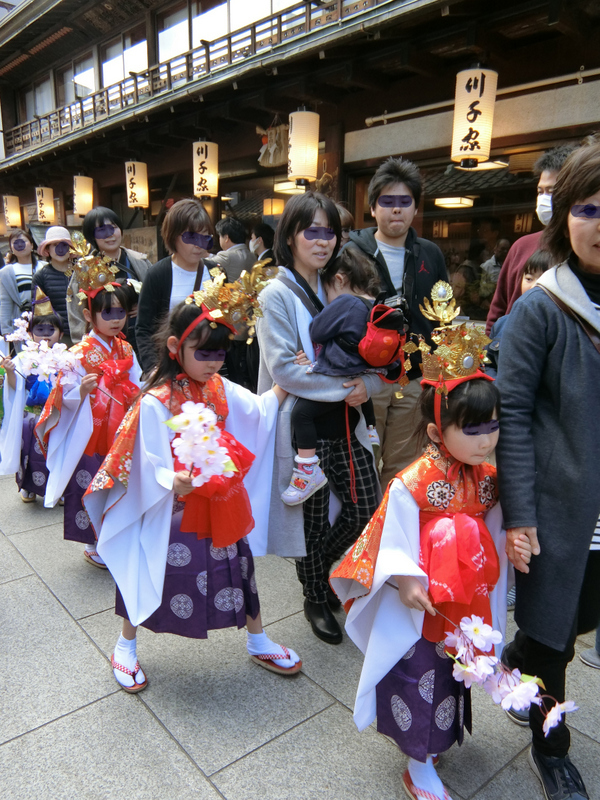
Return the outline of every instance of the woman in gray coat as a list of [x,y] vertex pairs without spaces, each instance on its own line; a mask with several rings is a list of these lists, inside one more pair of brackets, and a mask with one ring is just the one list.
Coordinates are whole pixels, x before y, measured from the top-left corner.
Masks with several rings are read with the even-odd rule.
[[[544,234],[546,245],[563,263],[543,274],[535,287],[515,303],[504,331],[497,383],[503,399],[497,455],[500,496],[507,533],[507,554],[517,570],[515,618],[521,631],[505,652],[503,661],[545,681],[545,693],[559,702],[565,701],[565,670],[574,655],[575,636],[596,628],[600,619],[600,538],[595,533],[600,513],[600,415],[597,410],[600,387],[600,142],[587,142],[570,156],[559,174],[553,195],[553,217]],[[543,718],[539,708],[532,706],[529,720],[533,741],[529,757],[532,768],[542,782],[547,798],[558,800],[588,798],[583,781],[569,758],[570,735],[564,721],[545,738],[542,728]],[[534,555],[529,565],[520,560],[513,545],[520,536],[530,538]]]
[[[330,608],[340,605],[327,584],[331,566],[358,537],[377,507],[379,500],[379,486],[364,420],[357,409],[380,384],[379,376],[372,374],[349,380],[316,373],[307,374],[306,367],[295,363],[296,352],[303,349],[313,361],[313,347],[308,330],[311,321],[326,300],[319,278],[319,270],[335,259],[339,248],[341,225],[335,203],[323,195],[308,192],[292,198],[286,206],[275,235],[275,254],[278,264],[283,265],[280,275],[265,288],[260,297],[263,314],[257,328],[260,350],[259,393],[267,391],[275,382],[290,394],[280,410],[277,433],[275,468],[269,525],[268,550],[282,555],[303,556],[297,559],[297,573],[305,595],[304,611],[315,635],[331,645],[342,641],[341,629]],[[283,504],[279,496],[289,485],[294,463],[290,417],[292,407],[298,396],[324,402],[347,401],[350,436],[346,435],[346,414],[338,409],[317,425],[317,454],[329,482],[300,505],[290,507]],[[341,511],[332,526],[329,522],[330,485],[341,503]],[[351,463],[355,475],[356,503],[352,499]]]

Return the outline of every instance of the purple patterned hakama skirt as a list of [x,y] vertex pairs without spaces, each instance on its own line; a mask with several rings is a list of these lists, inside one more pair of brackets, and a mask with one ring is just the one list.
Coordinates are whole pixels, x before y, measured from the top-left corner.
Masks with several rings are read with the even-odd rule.
[[463,683],[455,680],[452,675],[453,661],[445,654],[444,642],[433,643],[421,638],[397,663],[376,687],[377,730],[395,741],[405,755],[424,763],[428,754],[438,754],[447,750],[456,742],[462,744],[465,726],[471,733],[471,703],[470,690],[466,690]]
[[90,456],[84,454],[78,464],[66,487],[64,495],[64,539],[92,545],[97,541],[88,515],[82,504],[83,495],[103,462],[104,457],[97,454]]
[[[260,609],[255,577],[253,557],[246,537],[224,548],[214,548],[211,538],[197,539],[196,533],[182,533],[180,529],[183,511],[181,503],[175,502],[172,519],[162,600],[161,605],[142,625],[156,633],[171,633],[190,638],[206,639],[208,631],[232,627],[243,628],[246,624],[246,614],[255,619]],[[127,619],[127,614],[121,594],[117,587],[115,613]]]
[[26,410],[23,419],[20,467],[16,475],[16,481],[19,490],[24,490],[42,497],[45,495],[48,472],[46,465],[46,460],[38,440],[35,436],[34,431],[40,415]]

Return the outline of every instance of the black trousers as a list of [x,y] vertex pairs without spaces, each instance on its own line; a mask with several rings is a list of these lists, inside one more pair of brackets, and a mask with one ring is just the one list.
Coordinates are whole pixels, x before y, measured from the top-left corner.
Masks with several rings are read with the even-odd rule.
[[[512,669],[517,668],[527,675],[535,675],[542,679],[545,685],[545,690],[540,689],[540,694],[548,695],[560,703],[565,701],[565,678],[567,665],[572,661],[575,653],[574,643],[577,636],[596,629],[600,621],[600,551],[590,551],[583,583],[580,595],[577,616],[567,646],[563,651],[559,651],[539,642],[519,629],[512,643],[507,646],[504,658]],[[542,729],[544,718],[541,709],[532,704],[530,711],[530,723],[533,745],[537,751],[546,756],[563,757],[568,753],[570,745],[570,732],[564,720],[545,737]],[[545,698],[547,711],[554,705],[551,699]]]
[[[358,538],[378,506],[378,478],[373,466],[373,456],[352,433],[350,441],[351,453],[346,439],[317,440],[317,454],[329,482],[303,504],[304,528],[307,555],[295,561],[298,578],[302,584],[304,596],[314,602],[326,602],[329,571],[332,565]],[[334,489],[342,504],[341,512],[332,526],[328,520],[330,487]],[[350,464],[351,459],[354,465],[357,503],[352,502]]]
[[[315,449],[317,445],[318,434],[316,421],[320,417],[331,415],[335,407],[344,415],[346,404],[344,400],[333,403],[314,401],[303,398],[298,398],[293,406],[291,417],[292,428],[295,436],[296,447],[300,449]],[[367,425],[375,427],[375,414],[372,400],[368,399],[361,407]]]

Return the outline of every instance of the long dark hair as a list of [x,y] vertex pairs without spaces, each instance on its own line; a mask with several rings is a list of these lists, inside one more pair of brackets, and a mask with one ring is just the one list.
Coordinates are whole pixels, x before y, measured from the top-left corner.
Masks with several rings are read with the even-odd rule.
[[[494,382],[483,379],[473,379],[460,384],[448,393],[447,402],[442,399],[441,406],[441,415],[442,433],[451,425],[461,428],[468,424],[476,425],[490,421],[495,411],[500,417],[501,403],[500,393]],[[419,408],[421,417],[414,434],[421,443],[428,440],[427,427],[429,423],[436,424],[434,409],[434,403],[436,390],[434,386],[425,385],[419,399]]]
[[[151,389],[174,380],[177,374],[182,373],[182,368],[178,361],[172,358],[167,345],[169,337],[174,336],[179,339],[192,322],[202,314],[202,309],[192,303],[180,302],[163,321],[153,339],[158,357],[157,367],[143,387],[143,392],[147,392]],[[203,320],[192,331],[186,340],[194,344],[198,348],[209,350],[229,350],[231,346],[231,331],[224,325],[218,323],[214,329],[208,320]]]
[[131,297],[127,288],[119,281],[114,281],[120,285],[114,286],[112,292],[103,289],[99,292],[90,300],[84,301],[90,311],[92,318],[92,323],[87,325],[87,330],[90,330],[97,314],[112,307],[112,298],[114,297],[118,300],[122,307],[128,314],[131,310]]
[[341,228],[339,213],[333,200],[322,194],[310,191],[303,194],[295,195],[288,201],[276,229],[274,240],[274,251],[276,259],[278,265],[292,268],[294,263],[294,256],[290,245],[288,241],[301,231],[311,226],[316,212],[319,208],[324,211],[329,225],[333,230],[336,236],[336,244],[327,266],[336,258],[340,246]]

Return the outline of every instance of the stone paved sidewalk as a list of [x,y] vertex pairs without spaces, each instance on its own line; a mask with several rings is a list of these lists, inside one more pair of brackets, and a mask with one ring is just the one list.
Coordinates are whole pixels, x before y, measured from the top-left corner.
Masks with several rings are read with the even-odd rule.
[[[135,697],[117,689],[108,660],[121,624],[113,613],[114,587],[110,575],[85,563],[81,545],[62,540],[62,509],[45,510],[40,503],[23,505],[12,478],[0,478],[0,783],[2,800],[164,800],[394,800],[403,796],[400,781],[406,761],[393,744],[371,728],[359,735],[354,726],[351,711],[361,665],[360,654],[349,640],[334,648],[314,638],[302,614],[302,597],[292,561],[271,557],[257,560],[257,576],[265,626],[272,639],[291,645],[304,659],[303,673],[288,680],[261,669],[247,658],[244,632],[230,630],[213,633],[204,643],[140,630],[137,652],[150,681],[148,689]],[[454,800],[543,800],[542,792],[527,763],[528,732],[512,724],[480,691],[474,692],[474,736],[442,757],[439,771]],[[600,672],[586,667],[576,658],[568,672],[568,696],[582,706],[571,718],[573,758],[585,777],[591,799],[600,800]],[[593,645],[592,633],[577,642],[577,651]]]

